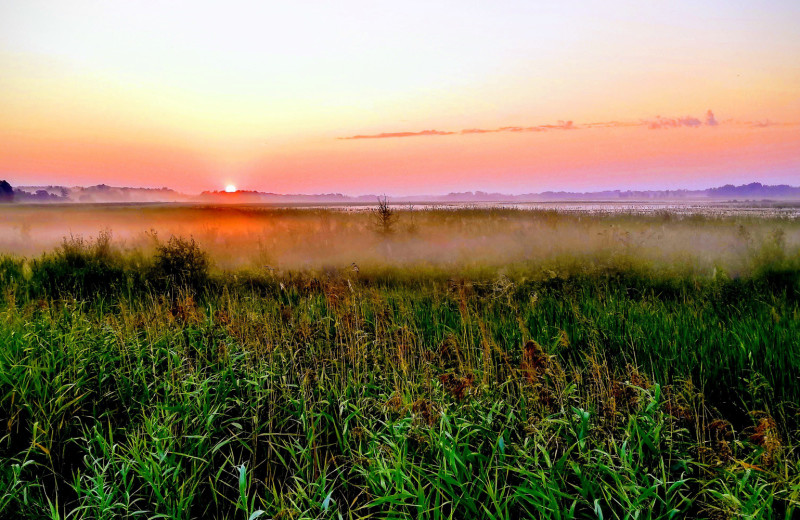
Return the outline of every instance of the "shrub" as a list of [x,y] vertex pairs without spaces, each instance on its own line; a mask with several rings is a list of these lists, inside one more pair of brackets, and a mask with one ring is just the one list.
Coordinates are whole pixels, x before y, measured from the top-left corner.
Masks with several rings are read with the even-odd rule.
[[111,247],[112,236],[109,231],[101,231],[94,241],[86,240],[79,236],[72,236],[64,239],[61,245],[51,255],[45,255],[33,263],[31,277],[34,291],[52,295],[68,295],[74,297],[87,297],[111,292],[125,283],[125,271],[121,257]]
[[171,236],[166,244],[158,243],[154,266],[155,276],[170,285],[177,285],[194,290],[198,289],[208,282],[209,276],[209,261],[208,254],[200,248],[193,238],[185,239],[181,237]]

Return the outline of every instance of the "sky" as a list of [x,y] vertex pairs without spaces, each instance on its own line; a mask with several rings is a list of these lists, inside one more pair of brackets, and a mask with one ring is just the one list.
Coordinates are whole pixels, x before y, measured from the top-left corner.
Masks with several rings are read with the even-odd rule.
[[699,188],[756,181],[800,185],[800,2],[794,0],[726,1],[460,1],[212,2],[0,0],[0,176],[15,184],[166,186],[188,193],[227,187],[283,193],[432,194],[472,190],[512,193],[567,190]]

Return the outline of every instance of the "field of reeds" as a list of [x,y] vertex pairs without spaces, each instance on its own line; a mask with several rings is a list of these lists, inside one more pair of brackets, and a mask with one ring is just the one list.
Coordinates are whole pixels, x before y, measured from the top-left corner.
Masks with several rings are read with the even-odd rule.
[[[6,255],[0,258],[0,518],[135,518],[299,519],[304,518],[632,518],[796,518],[800,503],[800,221],[776,219],[564,214],[513,210],[444,210],[395,213],[391,233],[374,226],[374,214],[324,211],[160,207],[144,212],[136,232],[124,208],[68,210],[105,213],[100,234],[70,235],[51,244],[36,236],[41,222],[0,237]],[[41,212],[52,230],[74,217]],[[116,220],[130,226],[117,233]],[[6,232],[15,217],[6,213]]]

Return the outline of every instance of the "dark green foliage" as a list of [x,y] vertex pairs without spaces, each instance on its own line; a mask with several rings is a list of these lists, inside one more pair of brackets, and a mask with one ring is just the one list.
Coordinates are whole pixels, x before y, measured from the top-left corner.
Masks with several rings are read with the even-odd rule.
[[153,270],[155,277],[169,285],[175,285],[196,290],[202,288],[209,280],[209,259],[207,253],[200,248],[193,238],[185,239],[181,237],[172,236],[165,244],[161,243],[157,245],[157,250]]
[[52,253],[35,260],[30,264],[30,280],[28,287],[31,293],[43,297],[65,297],[90,298],[100,295],[118,294],[122,292],[130,285],[129,277],[139,274],[126,268],[124,261],[119,252],[112,248],[110,232],[101,232],[93,242],[78,236],[64,239],[61,246]]

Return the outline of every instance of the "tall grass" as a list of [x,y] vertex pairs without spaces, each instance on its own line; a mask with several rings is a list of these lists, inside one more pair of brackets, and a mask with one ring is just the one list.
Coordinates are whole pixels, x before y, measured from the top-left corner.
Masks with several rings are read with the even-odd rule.
[[154,255],[116,250],[107,236],[87,241],[71,238],[55,251],[30,260],[8,257],[0,259],[0,420],[0,517],[15,518],[662,518],[794,518],[800,504],[798,405],[800,401],[800,259],[779,233],[747,252],[748,275],[733,279],[721,269],[708,275],[622,255],[586,262],[573,256],[497,268],[477,265],[410,267],[383,265],[290,271],[217,271],[192,240],[159,241]]

